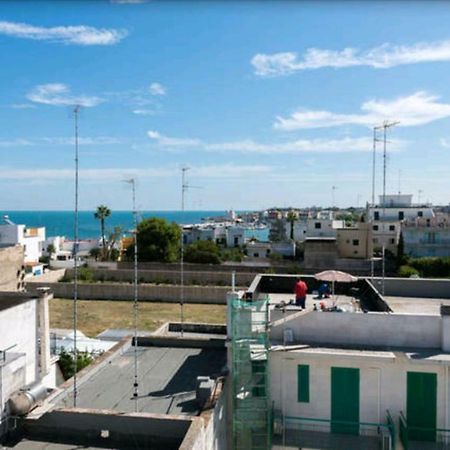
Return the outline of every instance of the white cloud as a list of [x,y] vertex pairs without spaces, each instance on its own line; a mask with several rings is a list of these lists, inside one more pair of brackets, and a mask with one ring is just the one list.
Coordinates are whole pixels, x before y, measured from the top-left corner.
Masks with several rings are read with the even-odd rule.
[[322,110],[300,110],[293,113],[288,117],[277,116],[274,128],[281,130],[293,130],[309,128],[317,128],[347,125],[360,125],[372,127],[380,124],[385,120],[393,120],[400,121],[400,126],[414,126],[426,124],[439,119],[445,118],[450,116],[450,104],[446,103],[438,103],[439,97],[420,91],[409,96],[397,98],[393,100],[371,100],[366,102],[361,105],[361,113],[357,114],[343,114]]
[[30,103],[22,103],[18,104],[11,104],[10,107],[14,109],[32,109],[36,108],[36,106]]
[[[95,182],[99,181],[104,182],[116,182],[133,177],[140,179],[179,177],[180,172],[179,167],[172,166],[166,167],[135,168],[112,168],[90,169],[81,169],[79,172],[80,179]],[[273,170],[270,166],[256,165],[246,165],[224,164],[222,165],[212,165],[196,166],[191,168],[190,173],[199,178],[239,178],[249,173],[257,174],[260,173],[269,173]],[[9,167],[0,167],[0,179],[9,180],[41,180],[45,182],[72,179],[74,172],[72,168],[47,169],[41,169],[31,168],[17,169]]]
[[72,44],[85,46],[98,45],[114,45],[121,41],[127,34],[126,30],[121,30],[101,28],[97,28],[83,25],[75,26],[66,26],[46,27],[34,26],[29,24],[4,21],[0,21],[0,34],[15,37],[27,39],[48,41],[66,44]]
[[70,89],[67,85],[60,83],[50,83],[48,84],[38,85],[31,90],[26,96],[27,99],[33,102],[38,103],[57,106],[78,105],[86,107],[92,107],[97,105],[104,100],[96,96],[89,96],[83,95],[75,96],[71,94]]
[[132,112],[137,115],[153,115],[157,114],[157,112],[153,110],[149,109],[136,109],[132,111]]
[[450,40],[434,42],[424,42],[411,45],[398,45],[386,44],[364,51],[353,48],[346,48],[340,51],[326,49],[308,48],[301,59],[296,52],[285,52],[270,54],[256,54],[251,60],[255,73],[260,76],[276,76],[285,75],[304,70],[309,70],[323,68],[341,68],[359,66],[366,66],[379,69],[385,69],[400,65],[433,62],[450,61]]
[[450,148],[450,139],[445,138],[441,138],[440,141],[441,146],[445,148]]
[[167,91],[166,87],[159,83],[155,82],[149,86],[149,90],[152,96],[162,96],[166,95]]
[[159,145],[166,147],[190,147],[203,145],[199,139],[191,138],[175,138],[162,135],[158,132],[149,130],[147,133],[148,137]]
[[[78,142],[81,145],[115,145],[123,143],[120,139],[114,137],[104,136],[98,136],[94,137],[79,137]],[[46,143],[57,145],[74,145],[75,142],[73,137],[45,137],[41,139]]]
[[[161,147],[170,149],[174,147],[181,148],[191,148],[195,146],[198,150],[213,152],[225,152],[223,153],[235,152],[247,154],[290,154],[313,153],[337,153],[360,152],[368,152],[372,151],[372,139],[368,137],[353,138],[347,137],[339,139],[303,139],[274,143],[262,143],[249,139],[237,141],[228,141],[213,143],[208,143],[196,138],[177,138],[164,136],[155,131],[149,131],[147,135]],[[391,149],[396,150],[402,149],[405,143],[399,140],[394,140],[391,144]]]
[[27,139],[19,138],[15,138],[17,139],[7,140],[0,140],[0,148],[6,148],[20,146],[30,146],[34,145],[33,142]]

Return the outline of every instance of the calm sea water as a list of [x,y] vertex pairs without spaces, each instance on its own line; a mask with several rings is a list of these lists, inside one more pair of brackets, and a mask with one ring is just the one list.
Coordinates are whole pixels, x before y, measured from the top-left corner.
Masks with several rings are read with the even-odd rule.
[[[1,216],[8,215],[11,220],[18,224],[24,224],[29,227],[33,227],[46,226],[46,236],[64,236],[73,240],[74,228],[74,215],[73,211],[0,211]],[[144,211],[140,213],[140,218],[158,217],[181,224],[200,223],[202,218],[225,215],[225,211],[185,211],[184,213],[180,211]],[[80,239],[96,238],[100,235],[99,221],[95,219],[93,211],[79,211],[79,235]],[[111,230],[116,226],[121,226],[123,230],[128,230],[132,229],[133,223],[132,211],[112,211],[111,216],[106,219],[106,229]],[[268,230],[247,230],[247,236],[250,237],[254,236],[261,240],[267,240]]]

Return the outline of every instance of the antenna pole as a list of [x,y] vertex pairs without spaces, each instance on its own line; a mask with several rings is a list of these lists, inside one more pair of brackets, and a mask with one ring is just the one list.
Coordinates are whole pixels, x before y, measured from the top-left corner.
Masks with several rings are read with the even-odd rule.
[[79,176],[79,162],[78,139],[78,122],[80,109],[80,105],[75,105],[73,111],[74,115],[75,147],[75,196],[74,219],[74,248],[73,252],[74,264],[74,278],[73,301],[73,329],[74,335],[73,339],[74,347],[74,355],[73,368],[74,372],[73,379],[73,407],[77,408],[77,362],[78,358],[77,343],[77,311],[78,289],[78,248],[79,244],[78,239],[78,212]]
[[[383,198],[382,218],[383,222],[383,231],[385,231],[386,225],[385,221],[386,205],[386,179],[387,157],[387,129],[395,126],[399,124],[398,120],[394,122],[385,121],[382,126],[383,130]],[[382,276],[382,295],[384,295],[385,289],[385,245],[383,245],[383,253]]]
[[[184,243],[183,226],[183,222],[181,225],[181,240],[180,271],[180,312],[181,332],[181,336],[183,336],[184,328]],[[181,221],[184,222],[185,200],[185,193],[188,187],[186,180],[186,172],[189,168],[185,166],[181,168],[182,176],[182,186],[181,206],[182,214]]]
[[134,389],[133,396],[135,400],[135,412],[138,412],[138,389],[139,385],[138,380],[138,338],[137,334],[138,322],[138,255],[137,232],[137,227],[138,223],[136,205],[136,195],[135,180],[133,177],[130,181],[132,188],[133,220],[134,218],[134,290],[134,301],[133,305],[134,315],[134,380],[133,387]]

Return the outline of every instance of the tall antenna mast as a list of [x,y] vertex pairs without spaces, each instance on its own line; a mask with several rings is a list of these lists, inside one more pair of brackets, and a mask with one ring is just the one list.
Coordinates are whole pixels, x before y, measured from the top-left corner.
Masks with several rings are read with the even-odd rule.
[[138,338],[137,334],[138,324],[138,312],[139,314],[138,305],[138,254],[137,231],[138,222],[136,204],[136,183],[134,178],[125,181],[131,185],[132,189],[133,221],[134,221],[133,229],[134,239],[134,301],[133,306],[134,318],[134,338],[133,342],[134,356],[134,373],[133,392],[133,396],[135,403],[135,412],[138,412],[138,390],[139,386],[138,377]]
[[334,209],[335,205],[335,195],[336,187],[334,184],[332,187],[332,209]]
[[79,183],[79,163],[78,140],[78,124],[79,114],[81,106],[76,104],[73,110],[74,118],[75,144],[75,195],[74,218],[74,246],[73,250],[74,266],[74,278],[73,301],[73,330],[74,334],[73,338],[74,352],[73,368],[74,372],[73,379],[73,407],[77,408],[77,362],[78,358],[77,343],[77,311],[78,289],[78,248],[79,244],[78,239],[78,205]]
[[[387,157],[387,129],[388,129],[397,125],[401,122],[397,121],[388,122],[390,121],[385,121],[382,126],[383,130],[383,198],[383,206],[382,213],[383,225],[383,229],[386,225],[385,223],[386,195],[386,179]],[[382,296],[385,292],[385,246],[383,243],[382,266]]]
[[186,182],[186,173],[189,168],[184,165],[181,169],[182,180],[181,191],[182,194],[181,199],[181,208],[182,212],[181,223],[181,240],[180,271],[180,312],[181,332],[181,336],[183,336],[184,328],[184,241],[183,228],[185,205],[185,193],[189,186]]

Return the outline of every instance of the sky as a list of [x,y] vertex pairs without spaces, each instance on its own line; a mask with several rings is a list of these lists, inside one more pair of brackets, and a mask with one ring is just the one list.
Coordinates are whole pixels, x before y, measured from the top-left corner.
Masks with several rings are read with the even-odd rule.
[[[362,206],[371,199],[373,128],[387,122],[400,122],[387,130],[386,193],[412,193],[415,200],[447,205],[450,200],[450,2],[285,1],[105,1],[26,2],[10,1],[0,2],[0,202],[2,210],[72,210],[74,203],[74,105],[80,105],[79,124],[80,209],[90,210],[103,203],[113,209],[131,209],[130,185],[123,180],[136,178],[138,207],[143,210],[175,210],[181,207],[181,167],[187,167],[186,210],[254,210],[277,206]],[[382,194],[383,158],[382,131],[377,132],[376,195]]]

